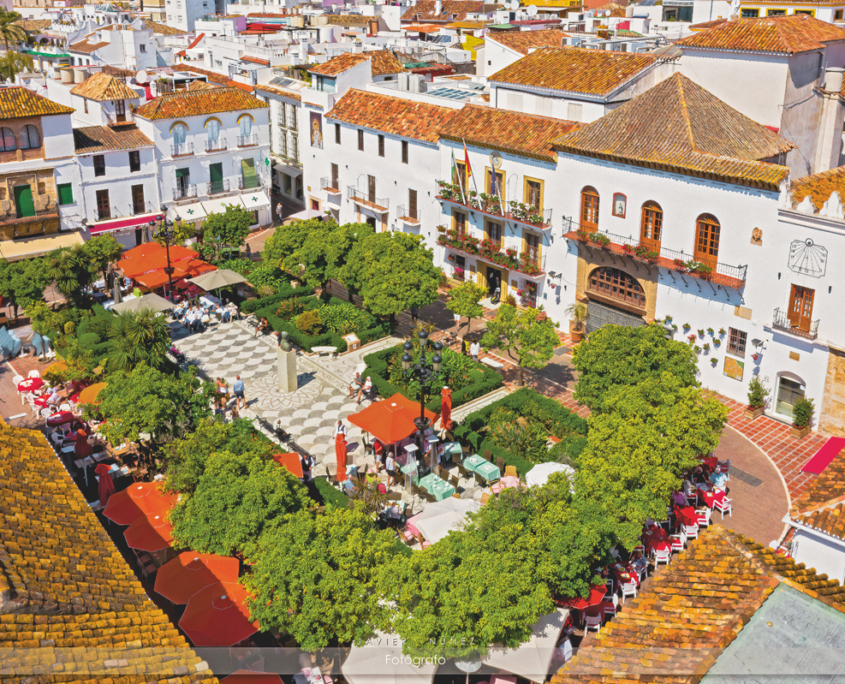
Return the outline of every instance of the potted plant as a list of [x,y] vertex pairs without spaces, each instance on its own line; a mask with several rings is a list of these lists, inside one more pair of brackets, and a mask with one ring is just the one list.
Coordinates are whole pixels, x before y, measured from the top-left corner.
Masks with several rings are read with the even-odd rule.
[[720,336],[724,336],[726,334],[726,330],[722,327],[723,328],[720,328],[718,332]]
[[810,426],[814,412],[814,408],[812,400],[804,398],[800,398],[793,407],[793,424],[791,430],[791,436],[797,439],[801,439],[807,435],[810,431]]
[[696,336],[693,334],[692,334],[688,336],[689,345],[690,344],[694,344],[694,343],[696,340]]
[[693,346],[693,350],[696,354],[700,354],[702,350],[698,345]]
[[683,326],[682,326],[685,333],[691,328],[691,325],[688,323],[684,323]]
[[575,302],[566,308],[566,313],[571,316],[570,325],[570,336],[574,344],[582,341],[585,332],[586,322],[588,315],[588,309],[585,303],[579,302]]
[[715,368],[716,367],[718,363],[718,359],[714,357],[712,358],[711,359],[711,366]]
[[769,393],[758,377],[754,376],[750,382],[747,395],[748,403],[744,413],[744,417],[749,420],[754,420],[763,414],[767,397]]
[[717,348],[721,346],[721,340],[717,338],[716,337],[713,341],[714,346]]
[[714,336],[714,330],[712,327],[708,327],[707,329],[707,333],[712,336]]
[[705,353],[708,353],[710,350],[710,344],[708,343],[704,343],[702,347]]
[[698,335],[703,338],[705,334],[705,331],[702,329],[698,329]]

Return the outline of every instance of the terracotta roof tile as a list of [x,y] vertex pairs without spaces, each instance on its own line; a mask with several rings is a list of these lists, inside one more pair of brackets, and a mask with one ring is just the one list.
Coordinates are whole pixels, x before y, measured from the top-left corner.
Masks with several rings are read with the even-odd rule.
[[237,88],[228,87],[224,88],[184,91],[164,94],[143,105],[136,110],[134,115],[151,120],[169,119],[192,116],[209,115],[215,113],[267,108],[268,104],[248,94]]
[[327,118],[358,126],[399,136],[434,143],[439,139],[438,131],[457,111],[453,109],[355,89],[350,89],[326,115]]
[[150,20],[151,19],[145,19],[145,28],[152,30],[155,34],[166,35],[183,35],[189,32]]
[[742,19],[726,22],[678,41],[674,44],[684,49],[709,49],[791,54],[823,49],[826,43],[845,40],[845,30],[829,23],[804,14],[786,16]]
[[405,70],[394,54],[388,50],[375,51],[359,53],[347,52],[337,56],[309,70],[310,73],[331,77],[335,76],[367,60],[371,60],[372,64],[371,68],[373,77],[399,73]]
[[440,132],[442,138],[493,149],[545,160],[556,160],[557,156],[550,141],[578,128],[579,124],[568,121],[520,113],[478,105],[467,104],[450,119]]
[[50,27],[52,24],[52,20],[46,19],[42,20],[32,19],[21,19],[14,22],[15,25],[19,26],[29,33],[39,33]]
[[227,76],[205,69],[192,65],[179,65],[174,67],[174,71],[189,73],[195,73],[204,76],[211,82],[223,85],[226,85],[231,82]]
[[105,101],[129,99],[140,99],[140,95],[119,79],[114,76],[103,73],[97,73],[91,75],[82,83],[72,88],[71,93],[85,98],[97,101]]
[[550,48],[536,50],[489,77],[491,83],[509,83],[563,91],[599,95],[608,95],[653,67],[659,62],[653,55],[626,53],[566,47]]
[[[833,191],[838,191],[841,197],[845,198],[845,166],[843,166],[797,179],[792,184],[792,193],[794,202],[801,202],[808,194],[818,210],[822,208],[824,204],[830,197]],[[842,489],[845,494],[845,475],[842,479]]]
[[788,174],[788,167],[758,161],[773,158],[794,148],[793,144],[741,114],[684,76],[676,74],[599,119],[554,141],[555,148],[564,152],[606,159],[688,175],[695,175],[731,183],[775,190]]
[[0,120],[39,116],[46,116],[64,114],[72,114],[75,110],[71,107],[61,105],[22,86],[0,87]]
[[533,31],[497,31],[489,33],[486,38],[527,56],[529,48],[554,47],[561,47],[563,40],[570,34],[554,29],[546,29]]
[[78,52],[86,54],[91,54],[97,50],[108,45],[108,42],[100,42],[92,43],[86,39],[70,45],[68,48],[68,52]]
[[436,0],[418,0],[416,4],[408,8],[401,18],[403,22],[438,21],[464,21],[468,13],[481,12],[485,3],[472,0],[442,0],[440,14],[435,13],[437,4]]
[[714,20],[697,23],[698,24],[693,24],[688,27],[691,31],[698,31],[710,29],[725,23],[728,20],[723,18],[719,18]]
[[201,90],[212,89],[222,87],[217,85],[203,81],[196,80],[191,82],[188,87],[188,91]]
[[[790,510],[790,517],[795,521],[839,538],[845,538],[845,448],[831,462],[825,470],[815,479],[807,490],[793,501]],[[843,168],[833,170],[838,172],[841,180]]]
[[329,24],[353,26],[351,25],[367,26],[371,20],[377,19],[376,18],[364,15],[354,15],[348,14],[342,15],[326,14],[328,15],[323,15],[327,20]]
[[265,84],[259,84],[255,86],[256,91],[261,92],[267,92],[298,101],[301,101],[301,94],[296,91],[290,90],[276,86]]
[[110,150],[126,150],[152,146],[153,142],[139,130],[135,124],[124,124],[112,126],[92,126],[73,129],[76,154],[85,154]]
[[249,56],[241,57],[241,61],[266,66],[270,66],[270,61],[266,59],[258,58]]

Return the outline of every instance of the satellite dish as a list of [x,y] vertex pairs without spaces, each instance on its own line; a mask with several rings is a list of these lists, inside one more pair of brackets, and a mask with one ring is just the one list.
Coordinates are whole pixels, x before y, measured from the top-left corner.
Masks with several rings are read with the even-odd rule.
[[519,0],[512,0],[507,4],[508,8],[512,10],[516,10],[519,8],[520,4]]
[[606,10],[604,14],[605,17],[610,17],[611,15],[611,10]]
[[489,158],[492,167],[497,170],[501,167],[502,163],[502,157],[498,152],[494,151],[490,153]]
[[150,80],[145,70],[142,70],[136,73],[136,82],[141,83],[146,83]]
[[532,17],[536,16],[538,13],[538,9],[536,5],[530,5],[527,9],[527,14]]

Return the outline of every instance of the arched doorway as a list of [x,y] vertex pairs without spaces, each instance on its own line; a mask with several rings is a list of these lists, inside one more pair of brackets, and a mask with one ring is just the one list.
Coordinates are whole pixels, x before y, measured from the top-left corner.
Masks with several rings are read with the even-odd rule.
[[642,286],[635,278],[623,270],[611,267],[599,267],[592,271],[587,280],[588,313],[587,328],[588,333],[609,324],[636,327],[646,325],[643,316],[646,310],[646,299]]

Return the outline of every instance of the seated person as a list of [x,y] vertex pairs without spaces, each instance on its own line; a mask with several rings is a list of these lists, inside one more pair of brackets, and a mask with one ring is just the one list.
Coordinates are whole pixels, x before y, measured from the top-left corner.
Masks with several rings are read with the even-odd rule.
[[235,318],[240,319],[239,309],[235,304],[231,302],[227,302],[226,307],[230,313],[231,318]]
[[402,525],[402,517],[403,517],[401,508],[398,502],[394,502],[389,506],[388,506],[385,512],[385,518],[388,526],[394,527],[398,527]]
[[257,327],[255,331],[254,336],[256,336],[260,333],[265,333],[270,331],[270,327],[269,322],[265,317],[261,318]]
[[345,490],[348,495],[352,494],[356,490],[356,486],[351,474],[347,476],[347,480],[345,481],[344,486]]
[[356,371],[355,376],[349,387],[348,397],[352,397],[360,390],[363,385],[363,381],[359,372]]
[[686,497],[683,492],[677,491],[672,494],[671,498],[673,503],[680,506],[687,506],[687,501]]
[[647,567],[647,562],[643,555],[641,551],[637,550],[634,553],[630,561],[631,566],[640,576],[644,573]]
[[231,311],[227,308],[217,308],[217,314],[220,315],[222,322],[226,323],[230,322],[231,318]]
[[360,404],[363,393],[369,395],[372,389],[372,381],[370,377],[367,377],[364,382],[363,386],[358,390],[357,404]]
[[54,428],[51,433],[50,438],[53,443],[57,446],[61,446],[64,440],[64,436],[59,430],[58,428]]
[[710,481],[714,488],[724,490],[727,479],[727,475],[717,470],[710,476]]
[[695,497],[696,493],[694,488],[690,480],[684,480],[683,485],[683,490],[682,488],[683,494],[687,497]]

